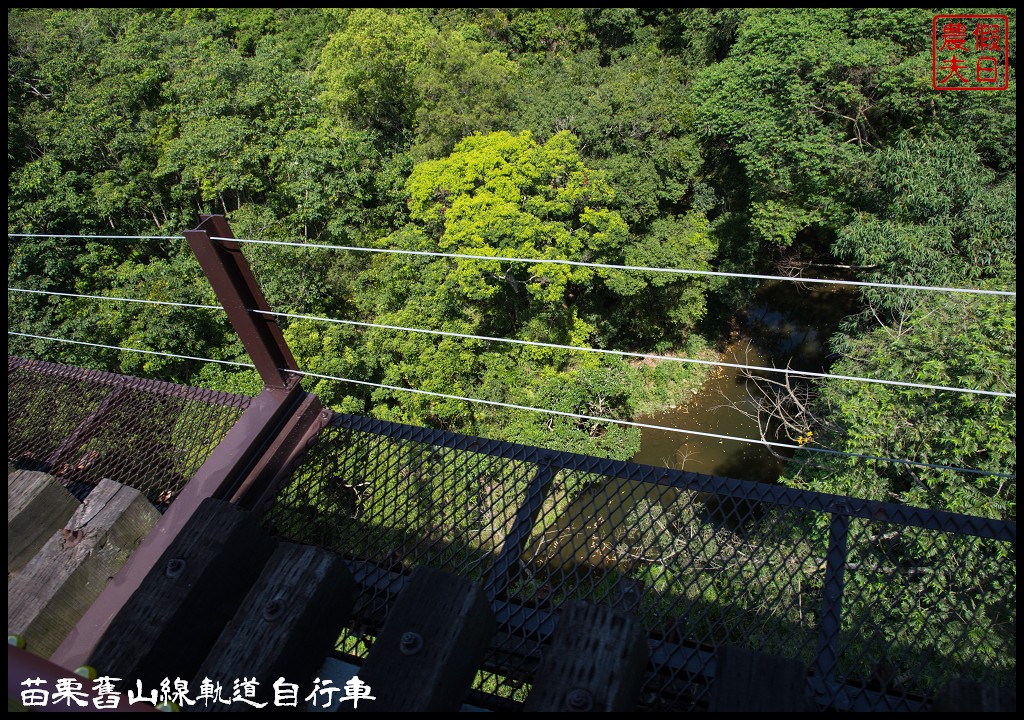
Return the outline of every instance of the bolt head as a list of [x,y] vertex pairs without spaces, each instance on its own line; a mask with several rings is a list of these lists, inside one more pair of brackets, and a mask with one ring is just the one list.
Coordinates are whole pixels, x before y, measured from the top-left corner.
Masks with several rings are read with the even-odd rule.
[[403,633],[400,640],[399,647],[400,652],[405,655],[411,656],[419,653],[423,646],[423,637],[417,633],[411,631]]
[[167,561],[165,569],[165,576],[170,579],[175,579],[184,573],[186,566],[186,561],[182,558],[173,558]]
[[266,603],[262,610],[262,616],[266,621],[271,622],[275,621],[281,617],[284,613],[286,608],[286,604],[282,598],[274,598]]
[[566,706],[568,710],[578,712],[586,712],[592,709],[593,705],[593,699],[591,694],[586,689],[577,688],[570,691],[566,697]]

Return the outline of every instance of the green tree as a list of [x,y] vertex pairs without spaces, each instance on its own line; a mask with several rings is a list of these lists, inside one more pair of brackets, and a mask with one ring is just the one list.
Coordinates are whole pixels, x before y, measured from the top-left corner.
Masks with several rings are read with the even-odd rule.
[[152,28],[158,12],[121,9],[93,9],[85,11],[12,11],[9,24],[9,43],[13,61],[9,65],[9,110],[16,118],[9,148],[12,199],[8,202],[12,221],[19,227],[41,229],[56,227],[78,229],[93,226],[129,230],[159,216],[160,202],[152,174],[156,112],[163,73],[158,58],[161,46],[158,32]]
[[476,132],[489,132],[503,126],[512,103],[511,87],[518,74],[517,65],[502,52],[463,34],[465,27],[436,29],[419,10],[391,12],[373,9],[359,9],[345,16],[343,29],[333,35],[325,47],[314,78],[325,106],[356,129],[374,132],[389,149],[404,149],[411,144],[416,159],[444,156],[462,138]]
[[[838,255],[867,268],[865,278],[879,282],[1006,289],[1015,285],[1015,174],[999,177],[966,145],[926,137],[900,139],[880,154],[872,214],[864,212],[840,232],[835,246]],[[1014,298],[868,288],[863,294],[867,309],[832,343],[842,358],[833,369],[834,373],[1015,393],[1015,302]],[[830,380],[822,385],[815,412],[825,420],[824,445],[852,452],[1009,474],[1015,473],[1015,399],[915,390]],[[833,461],[829,471],[803,474],[809,484],[834,491],[999,518],[1015,518],[1015,484],[1003,478],[959,474],[954,471]]]
[[[817,427],[816,438],[823,446],[847,452],[913,460],[922,463],[976,469],[989,473],[1015,474],[1016,399],[830,380],[821,386],[815,410],[826,421]],[[843,343],[845,358],[835,365],[832,372],[1009,393],[1016,389],[1014,300],[1002,297],[961,297],[944,295],[931,298],[903,317],[899,327],[880,326]],[[816,456],[800,473],[797,482],[824,491],[1002,519],[1015,519],[1015,482],[1005,477],[966,474],[955,471],[882,462],[871,463],[853,458],[824,461]]]
[[[649,44],[630,48],[607,65],[600,65],[597,52],[581,52],[569,57],[554,56],[533,71],[521,92],[518,122],[541,140],[566,129],[578,137],[580,154],[593,166],[607,171],[608,181],[615,190],[614,206],[638,233],[659,216],[691,210],[702,157],[694,129],[694,108],[688,85],[692,73],[679,59],[665,56]],[[700,211],[710,210],[710,206],[699,206]]]
[[456,277],[463,295],[474,300],[489,300],[491,322],[495,327],[516,326],[515,317],[523,316],[531,303],[562,303],[574,300],[574,288],[586,286],[595,274],[591,268],[542,263],[544,259],[607,261],[617,257],[628,238],[628,227],[618,214],[606,207],[614,195],[601,173],[587,170],[575,149],[575,138],[564,132],[539,146],[529,133],[512,134],[501,132],[464,139],[447,158],[421,163],[413,171],[408,182],[410,216],[415,224],[413,232],[404,236],[405,241],[426,249],[480,255],[505,255],[538,260],[537,265],[517,263],[506,268],[498,261],[457,260]]
[[488,49],[483,43],[467,38],[459,31],[444,31],[427,48],[423,65],[412,81],[418,101],[413,120],[415,134],[414,157],[421,159],[442,157],[451,152],[457,142],[476,132],[482,133],[510,129],[507,117],[511,113],[516,95],[515,90],[520,73],[518,65],[501,52]]
[[[447,158],[417,164],[408,181],[410,224],[385,239],[388,246],[411,250],[536,259],[535,263],[377,255],[358,281],[360,314],[376,324],[589,346],[597,328],[582,319],[579,307],[591,292],[605,293],[622,278],[597,275],[591,268],[548,263],[544,260],[620,260],[630,237],[625,222],[605,205],[614,196],[600,172],[591,172],[579,159],[572,136],[564,132],[539,145],[528,132],[517,135],[501,132],[465,138]],[[513,347],[482,341],[373,328],[364,331],[365,351],[383,384],[432,392],[555,409],[575,414],[631,416],[640,390],[640,373],[623,362],[599,361],[592,356],[540,348]],[[625,458],[635,452],[639,434],[613,426],[520,413],[506,415],[453,399],[380,390],[373,393],[374,413],[384,417],[537,442],[565,449],[588,447]]]
[[[893,283],[936,285],[972,285],[986,281],[1002,288],[1015,283],[1016,192],[1015,173],[1001,175],[987,165],[971,143],[924,135],[919,137],[902,136],[877,156],[877,180],[861,212],[839,232],[834,247],[836,255],[864,268],[864,279]],[[904,293],[872,292],[866,296],[874,306],[890,311],[893,305],[911,301]]]
[[399,141],[411,126],[416,105],[413,81],[417,69],[435,31],[425,22],[409,14],[364,8],[353,11],[345,18],[343,29],[333,35],[324,48],[313,80],[321,86],[321,98],[355,128],[376,131],[390,141]]

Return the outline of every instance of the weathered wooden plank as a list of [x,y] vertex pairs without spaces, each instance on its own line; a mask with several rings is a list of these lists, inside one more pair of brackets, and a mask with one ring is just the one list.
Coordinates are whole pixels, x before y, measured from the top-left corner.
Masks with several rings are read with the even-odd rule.
[[89,664],[102,674],[123,679],[124,687],[134,688],[139,680],[144,688],[156,688],[163,679],[192,678],[227,622],[231,619],[271,555],[275,543],[262,531],[255,516],[226,502],[209,498],[204,500],[130,598],[111,621],[90,656]]
[[[416,569],[398,597],[358,676],[370,689],[376,700],[360,702],[357,710],[378,712],[457,711],[465,700],[495,627],[494,618],[481,586],[467,579],[423,566]],[[355,703],[342,702],[341,710],[352,710]]]
[[935,712],[1016,712],[1016,698],[1015,691],[983,684],[965,679],[958,679],[950,682],[938,693],[930,709]]
[[[268,442],[273,438],[276,427],[288,417],[297,395],[301,393],[301,385],[296,383],[292,389],[264,389],[249,405],[167,509],[154,529],[145,539],[126,564],[50,659],[65,667],[76,667],[86,664],[112,620],[140,587],[145,578],[160,562],[169,546],[206,498],[221,498],[230,492],[237,480],[261,455]],[[162,394],[177,393],[179,397],[186,397],[193,392],[206,392],[146,381],[147,385]],[[110,382],[116,382],[118,376],[110,376]]]
[[[279,678],[299,686],[305,696],[313,685],[314,675],[332,649],[344,625],[350,616],[356,595],[356,585],[341,556],[319,548],[292,544],[281,544],[277,548],[238,611],[222,633],[189,687],[198,688],[206,678],[228,688],[243,675],[257,680],[256,692],[248,699],[254,704],[265,704],[268,710],[275,709],[276,698],[272,683]],[[203,710],[252,711],[255,706],[235,701],[229,705],[212,703]]]
[[64,527],[81,503],[52,476],[46,473],[16,469],[8,475],[8,574],[14,573],[24,567],[54,533]]
[[8,630],[25,638],[27,650],[48,658],[157,521],[159,514],[139,491],[104,478],[94,489],[71,518],[66,527],[51,536],[44,546],[20,571],[9,578],[8,605]]
[[774,712],[803,712],[818,711],[817,706],[808,698],[807,667],[798,661],[748,650],[734,646],[721,646],[716,653],[717,668],[711,690],[710,710],[717,712],[769,711]]
[[638,701],[646,670],[649,652],[644,631],[636,617],[615,611],[608,606],[577,602],[565,606],[549,645],[544,650],[531,692],[524,705],[525,711],[628,712],[634,709]]

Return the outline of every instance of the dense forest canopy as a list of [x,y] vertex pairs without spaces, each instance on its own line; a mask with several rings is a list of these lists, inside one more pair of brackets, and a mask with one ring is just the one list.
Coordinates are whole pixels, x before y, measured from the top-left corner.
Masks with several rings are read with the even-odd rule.
[[[238,238],[516,257],[536,262],[514,263],[248,245],[245,250],[272,307],[279,312],[601,349],[710,358],[727,320],[756,289],[748,282],[551,264],[555,260],[776,274],[782,261],[819,277],[826,266],[844,266],[859,280],[998,289],[1015,288],[1015,10],[992,10],[1009,18],[1007,90],[942,92],[932,87],[932,19],[941,9],[194,9],[10,9],[8,13],[8,233],[173,237],[196,225],[199,213],[224,213]],[[301,368],[312,372],[591,416],[627,419],[680,399],[700,385],[704,371],[682,363],[638,363],[622,357],[294,319],[281,322]],[[871,291],[832,342],[837,372],[1015,393],[1015,299]],[[796,427],[816,444],[836,450],[1015,474],[1015,398],[948,394],[829,380],[809,385]],[[205,304],[217,301],[183,241],[10,237],[8,285],[24,289]],[[221,360],[248,359],[224,319],[211,311],[9,293],[8,330]],[[324,380],[312,388],[336,409],[627,460],[639,447],[638,429]],[[800,486],[1015,519],[1015,479],[821,456],[789,470],[783,480]],[[220,388],[257,392],[255,373],[207,363],[8,336],[10,353]]]

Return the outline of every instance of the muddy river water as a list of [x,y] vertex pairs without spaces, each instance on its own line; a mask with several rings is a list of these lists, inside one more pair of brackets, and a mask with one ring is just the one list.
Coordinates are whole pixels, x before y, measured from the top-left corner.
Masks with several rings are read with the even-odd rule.
[[[800,285],[787,281],[770,281],[761,287],[748,307],[736,317],[735,330],[721,358],[723,362],[766,367],[784,367],[815,372],[826,371],[832,360],[827,342],[844,318],[855,312],[857,297],[846,285]],[[625,526],[628,514],[639,502],[668,503],[675,497],[675,491],[641,482],[616,482],[590,484],[532,545],[524,559],[562,567],[564,571],[586,572],[590,567],[617,565],[607,550],[615,544],[616,529]],[[642,430],[641,450],[632,458],[634,462],[760,482],[776,482],[784,464],[763,445],[646,428]],[[689,401],[663,413],[635,418],[641,423],[758,440],[760,436],[757,420],[748,415],[754,407],[749,391],[756,389],[738,368],[721,367]]]
[[[720,359],[724,362],[767,367],[786,367],[817,372],[827,369],[831,360],[827,342],[844,317],[854,312],[857,295],[845,286],[819,284],[810,286],[787,281],[770,281],[761,287],[752,302],[737,318],[737,331]],[[632,458],[634,462],[744,479],[772,482],[778,478],[782,465],[764,445],[659,430],[643,429],[641,450]],[[756,439],[760,437],[757,421],[747,415],[754,407],[747,389],[755,389],[738,368],[720,367],[702,389],[686,403],[665,412],[638,418],[638,422],[729,436]],[[781,375],[769,374],[777,380]]]

